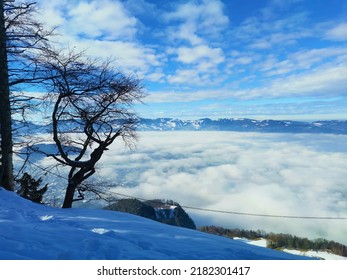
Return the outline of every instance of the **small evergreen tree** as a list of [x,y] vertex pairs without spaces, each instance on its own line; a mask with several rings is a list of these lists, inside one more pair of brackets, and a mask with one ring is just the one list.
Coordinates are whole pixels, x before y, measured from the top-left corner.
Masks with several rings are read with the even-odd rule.
[[18,193],[21,197],[25,198],[37,203],[42,203],[43,196],[44,194],[47,190],[48,189],[47,184],[42,188],[38,189],[41,183],[42,183],[42,179],[40,177],[37,181],[30,175],[28,173],[24,173],[22,177],[18,181],[20,184],[20,189]]

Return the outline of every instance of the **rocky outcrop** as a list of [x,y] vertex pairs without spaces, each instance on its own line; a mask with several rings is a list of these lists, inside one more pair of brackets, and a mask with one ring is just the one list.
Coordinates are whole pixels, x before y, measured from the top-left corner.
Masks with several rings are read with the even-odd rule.
[[163,223],[171,225],[193,229],[196,229],[196,226],[194,222],[185,211],[179,204],[172,201],[164,200],[153,200],[142,202],[136,199],[123,199],[104,208],[107,210],[111,210],[129,213],[151,219]]
[[105,208],[106,210],[110,210],[129,213],[151,219],[156,220],[156,214],[154,208],[150,206],[145,204],[139,200],[135,199],[122,199],[117,202],[106,207]]

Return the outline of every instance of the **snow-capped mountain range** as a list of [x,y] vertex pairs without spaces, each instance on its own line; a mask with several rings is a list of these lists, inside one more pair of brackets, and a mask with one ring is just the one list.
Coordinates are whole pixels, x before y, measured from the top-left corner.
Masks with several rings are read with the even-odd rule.
[[251,132],[267,132],[290,133],[320,133],[343,134],[347,134],[347,121],[332,120],[328,121],[305,122],[299,121],[273,120],[236,119],[217,119],[215,120],[206,118],[195,120],[184,120],[168,118],[159,118],[155,119],[140,119],[138,126],[138,130],[145,131],[194,131],[228,131]]
[[[215,119],[205,118],[194,120],[184,120],[169,118],[161,118],[153,119],[139,118],[137,125],[137,130],[140,131],[226,131],[249,132],[280,133],[317,133],[340,134],[347,134],[347,120],[328,120],[311,122],[282,120],[259,120],[243,118],[243,119],[226,118],[222,119]],[[29,132],[46,133],[51,131],[51,124],[42,125],[31,123],[24,123],[16,121],[13,124],[14,129],[20,132]],[[78,132],[78,128],[76,131],[76,122],[70,121],[65,121],[65,127],[66,131],[71,131]],[[120,121],[115,119],[114,126],[118,125]]]

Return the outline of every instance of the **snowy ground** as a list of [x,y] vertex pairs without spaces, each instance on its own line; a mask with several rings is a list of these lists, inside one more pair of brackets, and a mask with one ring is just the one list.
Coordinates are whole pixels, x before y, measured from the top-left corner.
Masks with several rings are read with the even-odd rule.
[[248,244],[244,242],[225,238],[187,229],[180,228],[162,224],[136,216],[112,211],[84,209],[59,209],[33,203],[20,197],[14,193],[0,188],[0,259],[23,259],[38,259],[42,260],[49,259],[106,259],[141,260],[150,259],[160,260],[179,259],[183,260],[194,259],[214,259],[223,260],[227,259],[256,260],[260,259],[275,260],[307,259],[306,257],[295,255]]
[[302,255],[307,256],[321,258],[325,260],[347,260],[347,257],[345,257],[333,254],[328,252],[318,251],[312,251],[312,250],[304,252],[296,250],[292,250],[286,249],[283,251],[293,254]]

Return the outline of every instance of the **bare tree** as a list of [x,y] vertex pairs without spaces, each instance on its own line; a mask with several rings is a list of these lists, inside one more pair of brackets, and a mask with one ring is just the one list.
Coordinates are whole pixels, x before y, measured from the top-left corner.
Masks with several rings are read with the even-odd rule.
[[[109,146],[120,136],[128,145],[136,138],[135,129],[137,116],[132,112],[132,105],[143,97],[143,91],[139,80],[131,76],[126,76],[112,67],[112,61],[102,61],[85,58],[83,53],[77,53],[73,51],[60,51],[48,50],[40,57],[40,63],[45,70],[48,79],[45,83],[49,91],[47,99],[53,102],[52,123],[53,139],[57,146],[59,153],[51,156],[56,159],[59,163],[69,167],[68,181],[63,208],[71,208],[73,201],[83,199],[81,183],[96,172],[95,166]],[[72,145],[76,148],[73,154],[69,153]],[[80,193],[80,198],[74,198],[76,190]]]
[[0,0],[0,102],[0,132],[1,139],[0,184],[9,190],[14,190],[13,169],[13,146],[12,123],[12,113],[19,110],[23,113],[31,98],[27,96],[23,95],[19,98],[11,94],[12,90],[20,91],[24,88],[22,86],[42,81],[42,76],[37,67],[35,58],[38,51],[47,47],[47,38],[52,35],[54,30],[46,31],[41,23],[36,20],[35,13],[35,3],[20,3],[16,5],[13,0]]

